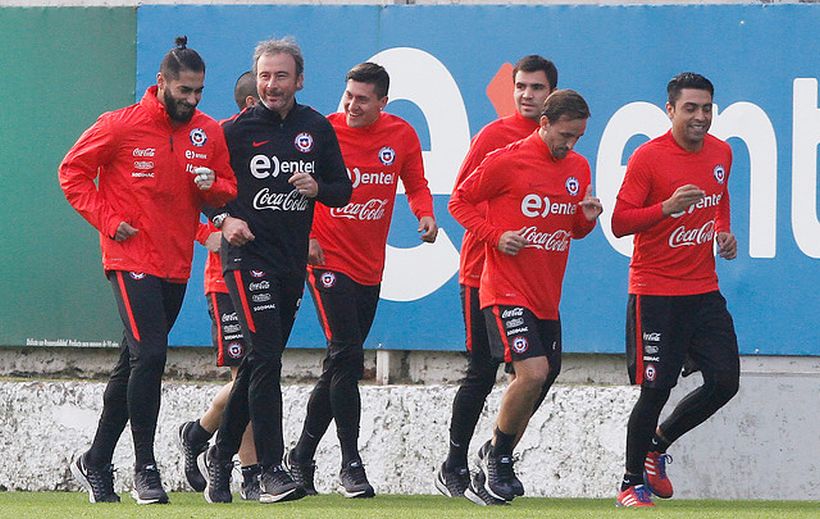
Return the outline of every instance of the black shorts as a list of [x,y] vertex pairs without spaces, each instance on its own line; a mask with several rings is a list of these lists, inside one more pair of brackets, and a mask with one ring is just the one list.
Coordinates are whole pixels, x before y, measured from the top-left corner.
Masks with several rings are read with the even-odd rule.
[[670,388],[675,386],[684,363],[692,362],[705,374],[726,371],[739,374],[739,361],[738,346],[732,318],[728,311],[725,300],[718,290],[710,293],[685,296],[671,296],[629,295],[626,328],[626,349],[629,375],[632,383],[652,388]]
[[[465,327],[465,346],[469,357],[478,360],[479,362],[495,360],[500,363],[500,360],[495,359],[491,353],[486,321],[480,307],[479,294],[479,288],[460,284],[460,296]],[[514,368],[508,361],[505,365],[505,373],[514,374]]]
[[314,301],[318,317],[329,345],[333,344],[337,346],[350,345],[361,348],[369,333],[374,319],[379,299],[380,285],[362,285],[341,272],[316,268],[308,269],[308,286]]
[[217,351],[217,358],[216,365],[220,367],[229,366],[239,366],[245,355],[245,343],[242,333],[240,321],[229,294],[216,292],[211,292],[206,295],[208,303],[208,309],[212,324],[211,328],[213,344]]
[[485,318],[491,352],[495,359],[508,363],[534,357],[546,356],[552,369],[560,369],[561,353],[562,349],[560,320],[546,320],[538,319],[529,309],[519,306],[496,305],[482,309]]

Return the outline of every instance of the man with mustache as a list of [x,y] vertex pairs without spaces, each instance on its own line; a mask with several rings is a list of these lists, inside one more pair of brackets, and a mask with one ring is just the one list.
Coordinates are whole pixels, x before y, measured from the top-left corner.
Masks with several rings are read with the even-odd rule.
[[[493,499],[508,502],[523,494],[523,486],[514,473],[512,455],[513,447],[524,432],[531,416],[561,370],[561,324],[558,308],[571,239],[579,239],[591,232],[602,209],[600,201],[592,195],[589,165],[585,158],[572,150],[585,131],[590,109],[584,99],[573,90],[557,90],[548,97],[543,107],[539,129],[527,137],[488,155],[477,169],[455,190],[449,204],[450,213],[469,231],[485,244],[486,258],[479,291],[480,305],[486,322],[491,354],[500,362],[512,363],[516,377],[505,390],[493,435],[478,451],[480,473],[470,485],[481,486]],[[488,208],[484,215],[477,206],[485,201]],[[480,505],[488,504],[482,499],[470,499]]]
[[69,203],[100,233],[103,267],[112,287],[125,330],[119,360],[111,375],[104,394],[103,411],[90,450],[72,460],[70,470],[88,492],[90,502],[119,502],[113,487],[112,455],[126,423],[130,421],[136,458],[133,496],[139,504],[168,503],[154,456],[154,439],[160,402],[161,380],[165,365],[168,335],[180,310],[192,261],[193,245],[201,210],[205,205],[219,207],[236,195],[236,185],[221,127],[214,120],[196,109],[204,88],[205,65],[197,51],[186,47],[187,37],[180,37],[162,61],[155,86],[149,87],[139,104],[103,114],[77,141],[59,167],[60,184]]
[[[630,264],[626,343],[628,370],[632,384],[639,384],[642,390],[628,421],[626,449],[626,469],[616,504],[622,507],[653,507],[651,493],[661,498],[671,498],[674,490],[665,470],[671,458],[665,451],[674,441],[712,416],[738,392],[740,372],[738,346],[732,319],[720,290],[715,270],[714,245],[723,259],[732,260],[737,256],[737,241],[731,230],[728,178],[732,162],[731,146],[707,133],[712,123],[713,84],[701,75],[687,72],[677,75],[667,84],[667,113],[673,125],[670,131],[642,145],[631,155],[613,213],[612,232],[619,237],[634,234],[634,250]],[[696,365],[703,375],[703,384],[683,398],[661,425],[657,422],[684,365]]]
[[304,60],[300,49],[293,39],[260,41],[254,52],[253,66],[260,102],[223,125],[238,183],[238,197],[225,208],[212,213],[211,222],[224,233],[221,251],[223,274],[240,322],[247,349],[238,371],[213,447],[200,455],[198,461],[207,481],[204,496],[207,502],[231,502],[230,481],[234,454],[238,451],[247,423],[251,422],[260,470],[260,503],[269,503],[299,499],[305,496],[305,489],[295,482],[282,465],[284,446],[282,427],[281,360],[304,291],[309,237],[316,200],[330,207],[342,207],[349,201],[352,189],[335,134],[329,122],[312,108],[296,103],[295,94],[303,85]]

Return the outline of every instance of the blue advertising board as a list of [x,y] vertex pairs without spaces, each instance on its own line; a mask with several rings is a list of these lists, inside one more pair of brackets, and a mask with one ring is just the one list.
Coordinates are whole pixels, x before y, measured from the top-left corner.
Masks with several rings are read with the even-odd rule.
[[[632,238],[615,239],[608,223],[628,156],[639,144],[669,129],[664,107],[666,82],[675,74],[688,69],[708,76],[716,86],[713,134],[729,141],[735,154],[730,183],[733,229],[740,243],[736,261],[717,260],[721,286],[735,320],[743,354],[820,355],[820,332],[817,327],[820,242],[817,195],[817,146],[820,134],[817,76],[820,72],[820,6],[787,5],[779,6],[219,6],[141,6],[137,15],[137,97],[154,81],[159,62],[178,34],[185,34],[207,62],[206,90],[200,108],[218,119],[235,113],[232,94],[235,78],[250,67],[252,49],[260,39],[293,35],[306,55],[305,86],[298,99],[325,114],[338,110],[346,70],[360,62],[373,59],[387,67],[392,79],[388,110],[408,119],[419,133],[441,233],[435,245],[421,245],[404,195],[400,194],[389,238],[388,258],[380,305],[367,348],[461,350],[464,342],[457,281],[458,251],[463,230],[445,210],[453,182],[472,135],[510,107],[509,63],[534,52],[551,58],[559,68],[559,87],[571,87],[585,96],[593,112],[586,133],[576,148],[592,165],[595,190],[607,208],[599,225],[588,238],[573,243],[561,305],[566,352],[622,352],[628,265]],[[196,263],[185,306],[171,339],[175,345],[208,345],[210,329],[201,288],[204,250],[197,246]],[[324,341],[310,301],[306,298],[290,344],[297,347],[323,347]]]

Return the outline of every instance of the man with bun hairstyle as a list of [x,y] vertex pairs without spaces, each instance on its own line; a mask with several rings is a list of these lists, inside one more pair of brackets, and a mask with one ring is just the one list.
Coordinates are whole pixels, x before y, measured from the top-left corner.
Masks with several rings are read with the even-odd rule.
[[206,206],[220,207],[236,196],[236,184],[223,134],[217,122],[196,109],[204,86],[205,64],[197,52],[187,47],[187,37],[178,37],[174,48],[165,55],[154,85],[148,88],[140,103],[101,115],[95,124],[85,131],[59,166],[59,181],[68,201],[100,234],[103,268],[111,284],[125,330],[119,359],[105,389],[102,413],[92,445],[86,452],[73,458],[70,467],[74,476],[88,492],[90,502],[118,502],[120,497],[114,492],[112,455],[126,423],[130,422],[135,452],[134,497],[139,504],[168,503],[154,456],[154,442],[169,333],[181,308],[192,261],[193,247],[201,209]]

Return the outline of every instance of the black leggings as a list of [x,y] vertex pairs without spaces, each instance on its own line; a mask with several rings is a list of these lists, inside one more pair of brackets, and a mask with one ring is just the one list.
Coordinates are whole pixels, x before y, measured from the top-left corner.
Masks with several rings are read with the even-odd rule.
[[104,393],[102,413],[95,436],[87,458],[88,464],[95,467],[111,464],[114,450],[126,424],[130,419],[137,469],[155,463],[153,447],[160,403],[161,381],[165,366],[168,334],[174,323],[181,308],[186,288],[186,284],[172,283],[147,274],[111,270],[107,275],[112,285],[120,316],[125,328],[119,359],[113,370]]

